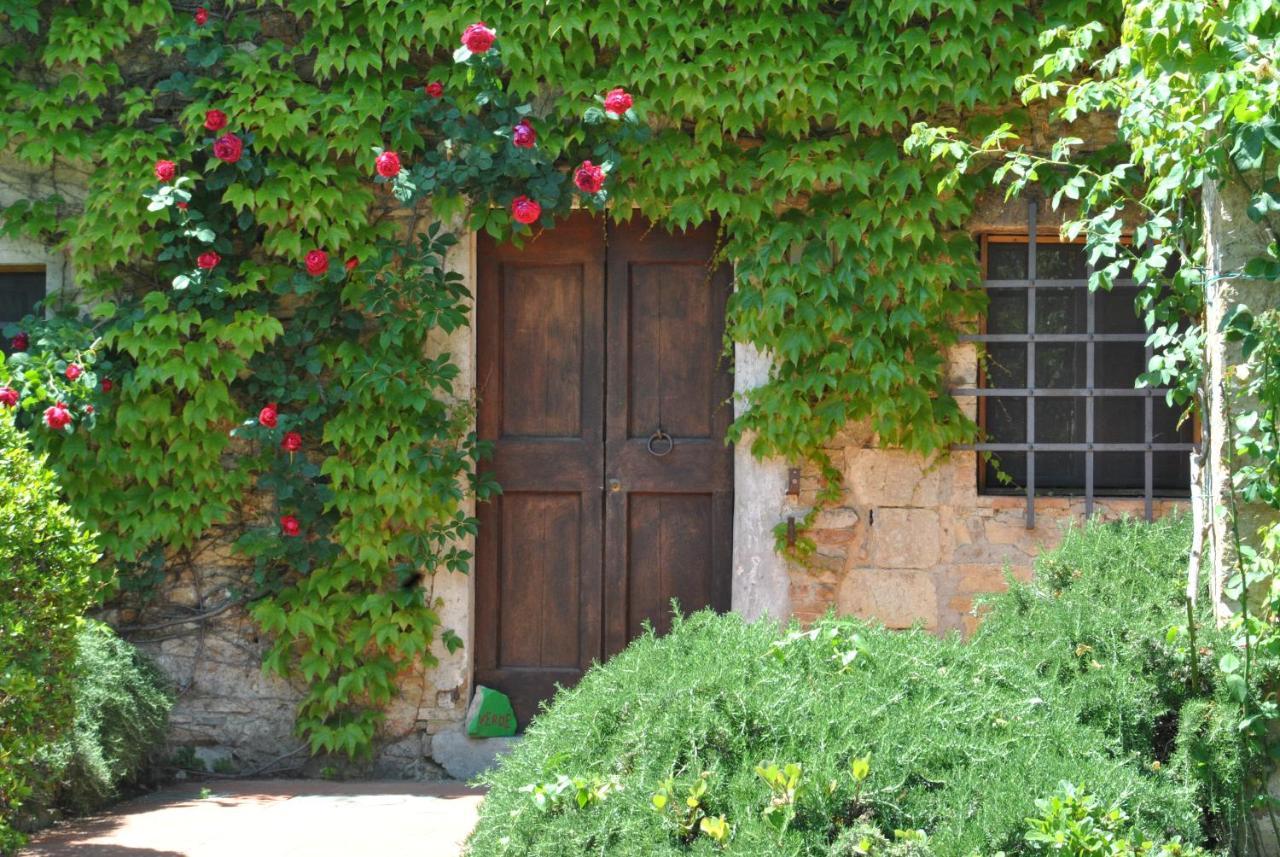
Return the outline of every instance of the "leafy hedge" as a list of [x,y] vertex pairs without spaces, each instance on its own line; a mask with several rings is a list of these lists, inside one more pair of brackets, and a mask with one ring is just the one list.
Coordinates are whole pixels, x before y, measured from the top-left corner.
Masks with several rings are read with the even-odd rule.
[[102,623],[89,621],[78,635],[78,654],[75,666],[75,718],[71,729],[40,750],[36,757],[42,776],[27,807],[29,811],[55,808],[70,813],[83,813],[97,809],[119,795],[121,789],[143,775],[155,752],[163,745],[172,701],[165,678],[127,642]]
[[95,601],[100,586],[93,570],[97,557],[93,538],[59,500],[59,488],[43,460],[31,453],[14,428],[11,417],[0,411],[0,852],[15,846],[21,837],[11,828],[12,815],[31,791],[39,749],[73,722],[75,712],[73,666],[76,653],[76,637],[84,611]]
[[[1026,837],[1036,798],[1053,795],[1062,781],[1084,783],[1098,804],[1127,813],[1125,835],[1199,843],[1216,839],[1226,819],[1211,798],[1240,778],[1241,764],[1229,746],[1205,745],[1202,729],[1178,727],[1179,711],[1194,709],[1197,723],[1212,721],[1220,707],[1212,651],[1222,640],[1204,628],[1191,646],[1179,587],[1189,537],[1184,521],[1094,526],[1069,534],[1062,549],[1041,558],[1037,582],[992,599],[989,619],[971,642],[828,618],[807,631],[706,613],[677,622],[668,637],[646,636],[557,698],[495,774],[471,846],[472,855],[665,854],[855,854],[871,824],[884,838],[875,853],[925,854],[918,839],[894,831],[924,831],[935,854],[1035,853]],[[1198,764],[1207,749],[1213,764]]]

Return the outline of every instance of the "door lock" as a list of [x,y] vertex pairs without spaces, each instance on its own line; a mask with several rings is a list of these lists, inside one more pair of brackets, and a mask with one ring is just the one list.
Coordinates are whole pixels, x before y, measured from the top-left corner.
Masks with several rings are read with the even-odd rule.
[[608,483],[609,489],[611,493],[619,493],[622,489],[622,485],[619,479],[611,478]]

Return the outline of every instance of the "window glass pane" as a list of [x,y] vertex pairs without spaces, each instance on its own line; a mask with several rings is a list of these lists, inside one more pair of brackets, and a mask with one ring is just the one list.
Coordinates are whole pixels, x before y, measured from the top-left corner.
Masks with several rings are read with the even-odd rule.
[[1095,387],[1104,388],[1133,388],[1137,378],[1145,369],[1146,362],[1144,346],[1140,343],[1124,343],[1104,342],[1095,344]]
[[1026,443],[1026,400],[1022,398],[1004,397],[988,397],[986,401],[986,432],[988,441],[1006,443]]
[[1024,388],[1026,384],[1027,347],[1023,343],[988,343],[986,347],[985,367],[986,371],[986,386],[998,388]]
[[989,458],[982,462],[985,491],[989,493],[1020,493],[1025,491],[1026,469],[1026,454],[1019,452],[1003,452],[1001,453],[991,453]]
[[1027,279],[1027,246],[1025,242],[1000,242],[990,241],[987,248],[988,266],[987,279]]
[[1193,421],[1189,416],[1179,428],[1178,421],[1181,413],[1179,409],[1169,407],[1165,402],[1163,396],[1153,397],[1153,442],[1160,443],[1188,443],[1193,441]]
[[987,327],[987,334],[1022,334],[1027,332],[1027,290],[1019,288],[1002,289],[988,290]]
[[[43,270],[29,271],[6,271],[0,267],[0,328],[7,324],[19,321],[24,317],[33,313],[38,301],[43,300],[45,293],[45,274]],[[2,338],[4,352],[9,353],[10,347],[8,338]]]
[[1190,455],[1186,452],[1166,453],[1157,451],[1153,456],[1153,493],[1175,496],[1187,496],[1190,482]]
[[1037,287],[1036,292],[1036,333],[1072,334],[1085,332],[1087,321],[1087,290],[1083,288],[1065,288]]
[[1144,443],[1144,399],[1140,397],[1098,397],[1095,401],[1095,443]]
[[1144,490],[1144,452],[1118,452],[1104,453],[1095,453],[1094,476],[1095,492],[1123,496],[1142,495]]
[[1083,443],[1085,438],[1085,402],[1083,398],[1069,397],[1036,397],[1034,401],[1036,422],[1034,443]]
[[1053,242],[1037,242],[1036,279],[1087,279],[1087,258],[1082,244],[1065,244]]
[[1144,324],[1137,314],[1135,303],[1138,289],[1131,287],[1116,287],[1109,291],[1095,291],[1095,313],[1096,333],[1146,333]]
[[1035,382],[1037,388],[1082,388],[1086,386],[1086,346],[1082,343],[1038,342],[1035,347],[1036,359],[1036,373]]
[[1071,489],[1076,489],[1084,484],[1084,452],[1037,452],[1035,457],[1036,469],[1036,490],[1051,493],[1070,493]]

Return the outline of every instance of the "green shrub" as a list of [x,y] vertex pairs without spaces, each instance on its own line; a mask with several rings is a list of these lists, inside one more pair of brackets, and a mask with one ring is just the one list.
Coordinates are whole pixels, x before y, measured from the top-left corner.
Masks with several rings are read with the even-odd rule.
[[1081,787],[1063,782],[1055,794],[1035,802],[1040,815],[1028,819],[1028,831],[1025,838],[1033,853],[1058,855],[1062,857],[1173,857],[1208,857],[1208,852],[1196,846],[1186,846],[1177,838],[1165,842],[1133,841],[1127,836],[1130,826],[1128,817],[1120,807],[1103,807],[1096,798]]
[[155,750],[163,744],[172,701],[162,676],[134,648],[102,623],[88,622],[78,637],[79,650],[75,671],[75,719],[73,729],[39,751],[38,759],[43,776],[30,803],[78,814],[97,809],[118,795],[120,787],[134,781],[145,769]]
[[51,472],[21,441],[8,414],[0,412],[0,852],[15,847],[20,839],[10,821],[30,791],[39,749],[60,732],[70,727],[74,717],[73,669],[77,635],[84,611],[94,602],[101,587],[95,575],[95,540],[58,500],[59,490]]
[[[1094,525],[1067,535],[1063,548],[1040,561],[1040,581],[991,600],[986,624],[971,643],[827,618],[807,631],[706,613],[678,621],[665,638],[646,635],[556,699],[487,782],[492,787],[470,846],[473,855],[611,855],[738,854],[853,855],[866,839],[874,854],[1033,854],[1026,837],[1035,799],[1053,794],[1063,781],[1088,783],[1098,803],[1121,810],[1130,840],[1205,842],[1201,773],[1177,762],[1178,709],[1188,698],[1192,649],[1185,634],[1169,631],[1187,620],[1180,590],[1189,535],[1184,521],[1161,524]],[[563,777],[585,784],[618,783],[597,799],[537,804],[529,787]],[[1213,700],[1213,658],[1196,661],[1200,704]],[[1219,646],[1217,634],[1200,629],[1199,647]],[[898,830],[925,832],[928,842],[896,836]],[[704,830],[703,818],[724,829],[719,838]]]

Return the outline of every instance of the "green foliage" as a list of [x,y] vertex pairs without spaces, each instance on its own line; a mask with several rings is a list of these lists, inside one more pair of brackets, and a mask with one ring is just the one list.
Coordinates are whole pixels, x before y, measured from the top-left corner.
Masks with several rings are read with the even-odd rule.
[[161,676],[130,644],[116,636],[108,626],[90,620],[77,636],[78,652],[74,672],[75,720],[71,729],[38,753],[41,779],[36,795],[28,803],[28,812],[55,807],[73,813],[85,813],[101,807],[118,795],[120,789],[141,775],[164,739],[172,700]]
[[[679,621],[667,637],[645,636],[556,698],[494,774],[471,849],[474,855],[699,854],[907,854],[1036,853],[1026,838],[1034,797],[1052,795],[1061,781],[1088,782],[1098,805],[1126,814],[1119,831],[1129,842],[1220,842],[1231,819],[1219,815],[1210,794],[1254,771],[1234,752],[1205,760],[1218,749],[1198,736],[1219,707],[1232,712],[1216,656],[1231,650],[1224,636],[1203,627],[1209,611],[1199,609],[1193,645],[1181,589],[1188,541],[1186,522],[1095,524],[1068,534],[1061,550],[1042,556],[1036,582],[992,599],[982,631],[970,642],[827,619],[816,624],[817,633],[779,633],[775,623],[705,613]],[[607,800],[571,813],[541,814],[528,798],[528,784],[553,781],[565,771],[584,779],[616,777],[623,786]],[[721,843],[700,830],[703,819],[724,819],[726,834]],[[848,662],[837,653],[853,649],[859,653]]]
[[1154,843],[1150,841],[1132,842],[1128,839],[1129,817],[1118,807],[1103,808],[1085,789],[1063,782],[1056,793],[1035,802],[1040,815],[1027,820],[1029,828],[1025,838],[1033,853],[1048,853],[1070,857],[1126,857],[1134,855],[1206,857],[1209,853],[1197,846],[1184,846],[1178,838],[1166,842]]
[[60,492],[51,470],[24,445],[8,414],[0,413],[0,630],[0,775],[0,853],[16,845],[19,841],[9,822],[27,797],[37,777],[37,757],[44,744],[71,726],[75,713],[74,687],[76,640],[83,613],[97,599],[102,587],[93,567],[97,558],[93,538],[59,500]]
[[[334,0],[214,5],[209,25],[198,27],[164,0],[147,0],[123,10],[108,0],[86,0],[72,7],[7,3],[10,38],[0,50],[0,140],[19,160],[42,166],[66,160],[91,169],[93,180],[83,207],[51,198],[20,201],[5,211],[4,230],[63,242],[92,298],[137,284],[137,263],[157,254],[168,215],[136,204],[158,156],[189,163],[204,110],[220,106],[273,163],[274,173],[252,188],[237,180],[225,187],[226,215],[250,218],[266,252],[296,261],[311,245],[361,256],[395,229],[384,198],[367,185],[375,147],[420,154],[448,139],[470,141],[430,164],[416,160],[396,191],[436,195],[437,214],[456,211],[462,184],[498,206],[473,205],[469,225],[500,233],[511,226],[506,205],[518,191],[543,200],[545,219],[571,196],[551,164],[586,157],[607,162],[609,148],[590,138],[599,109],[580,124],[556,121],[615,85],[633,90],[654,131],[610,193],[618,218],[633,209],[675,227],[717,218],[740,279],[730,312],[730,335],[777,357],[770,380],[753,394],[733,436],[750,435],[757,454],[818,459],[835,480],[822,448],[849,421],[868,420],[885,440],[928,452],[972,436],[973,427],[947,394],[943,359],[959,321],[980,307],[972,251],[962,228],[971,200],[933,194],[936,167],[902,153],[898,142],[909,121],[1008,103],[1043,26],[1116,19],[1114,2],[974,0],[954,6],[926,2],[672,3],[662,0],[571,2],[337,4]],[[75,486],[84,508],[127,509],[124,525],[98,520],[107,548],[131,561],[152,546],[181,548],[230,517],[251,477],[223,460],[226,422],[235,420],[227,386],[278,334],[261,314],[248,312],[234,344],[209,337],[204,316],[165,311],[157,319],[140,316],[117,346],[138,362],[138,386],[122,395],[129,431],[83,453],[114,476],[109,487]],[[480,17],[495,26],[506,65],[504,87],[472,86],[494,55],[457,65],[447,60],[463,27]],[[501,137],[478,138],[510,126],[516,108],[531,109],[542,135],[537,158],[520,160]],[[282,273],[266,266],[237,278],[246,293]],[[182,451],[181,466],[164,471],[160,438]],[[420,94],[424,80],[439,80],[450,97],[432,102]],[[517,97],[494,106],[487,98],[502,90]],[[482,103],[451,98],[459,90],[480,96]]]
[[859,823],[842,831],[832,844],[827,857],[933,857],[933,852],[928,843],[927,837],[920,831],[894,831],[892,840],[871,824]]

